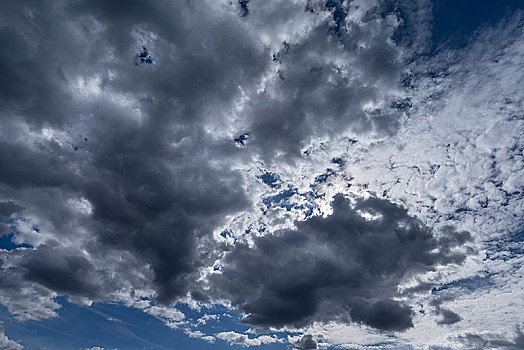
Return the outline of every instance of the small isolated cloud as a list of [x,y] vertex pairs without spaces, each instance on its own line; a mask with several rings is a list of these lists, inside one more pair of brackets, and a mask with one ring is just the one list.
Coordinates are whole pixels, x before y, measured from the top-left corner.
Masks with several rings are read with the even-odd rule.
[[193,338],[201,339],[209,343],[214,343],[216,339],[214,336],[208,335],[207,335],[201,331],[197,330],[195,330],[185,329],[184,332],[186,334],[190,337]]
[[24,209],[12,201],[3,201],[1,202],[0,203],[0,218],[4,218],[5,219],[9,217],[11,215],[15,213],[19,212]]
[[260,346],[264,344],[269,344],[283,342],[283,340],[278,338],[276,335],[263,335],[256,337],[250,338],[248,335],[231,331],[226,332],[222,332],[215,334],[216,338],[226,341],[230,344],[246,346],[246,347],[255,346]]
[[306,334],[308,335],[305,335],[294,344],[287,347],[294,349],[301,350],[312,350],[317,349],[317,344],[312,335]]

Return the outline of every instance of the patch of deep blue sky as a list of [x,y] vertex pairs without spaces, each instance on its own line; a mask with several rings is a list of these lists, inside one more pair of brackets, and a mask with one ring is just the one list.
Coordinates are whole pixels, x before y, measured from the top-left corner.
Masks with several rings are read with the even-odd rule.
[[[215,344],[188,337],[182,330],[173,330],[164,325],[161,321],[137,309],[125,307],[121,304],[95,303],[90,308],[69,303],[65,297],[61,297],[56,300],[63,306],[59,311],[59,317],[40,321],[15,322],[4,307],[0,307],[0,319],[5,325],[5,332],[10,338],[20,342],[27,349],[76,349],[97,346],[122,349],[227,349],[232,348],[225,341],[217,340]],[[434,2],[430,54],[434,54],[442,49],[462,47],[467,44],[472,35],[481,27],[495,24],[518,9],[524,9],[524,0],[439,0]],[[524,232],[520,232],[501,241],[487,242],[490,249],[487,259],[498,259],[511,258],[524,253],[522,246]],[[288,200],[297,193],[293,186],[283,189],[277,174],[265,173],[259,178],[267,185],[280,192],[265,199],[263,203],[269,207],[281,206],[287,209],[292,205]],[[213,334],[231,330],[243,333],[248,327],[239,323],[240,317],[219,307],[205,312],[209,313],[229,313],[233,317],[222,317],[217,321],[212,320],[197,329],[207,334]],[[435,288],[433,292],[437,293],[452,288],[460,288],[471,290],[490,286],[490,276],[486,275],[458,281]],[[330,34],[341,30],[346,13],[342,6],[345,1],[339,0],[327,0],[325,6],[333,12],[335,26]],[[11,241],[15,231],[12,227],[0,237],[0,249],[10,250],[20,247]],[[143,48],[135,57],[135,63],[139,65],[155,63],[147,47]],[[249,17],[249,0],[239,0],[240,16]],[[190,319],[195,320],[203,315],[183,306],[177,306]],[[285,344],[268,344],[262,346],[263,349],[285,349]],[[243,147],[250,134],[247,133],[233,140]],[[408,30],[399,29],[396,36],[410,35]],[[329,175],[317,177],[317,183],[323,182]],[[333,158],[333,164],[342,163],[342,158]],[[11,222],[3,221],[9,227]],[[508,252],[510,256],[499,253]],[[240,348],[239,344],[233,347]]]
[[[148,349],[156,350],[173,349],[241,349],[242,345],[230,345],[225,341],[218,339],[212,344],[196,338],[191,338],[185,334],[182,329],[171,329],[164,325],[160,320],[137,309],[126,307],[118,303],[95,303],[90,307],[76,305],[68,302],[65,297],[61,297],[56,300],[63,306],[59,311],[60,317],[39,321],[28,321],[21,323],[13,321],[4,307],[0,307],[0,320],[4,322],[6,334],[29,350],[34,349],[59,349],[63,350],[87,348],[98,346],[107,349],[125,349],[129,350]],[[241,317],[221,307],[203,310],[210,314],[218,314],[223,315],[217,320],[208,320],[206,324],[197,328],[207,334],[213,334],[228,330],[232,330],[240,333],[247,330],[248,326],[239,323]],[[193,322],[203,315],[183,305],[176,306]],[[281,344],[266,344],[260,347],[267,350],[286,348]]]
[[[1,225],[0,229],[3,227],[5,231],[0,232],[0,249],[11,250],[18,248],[29,248],[32,246],[25,244],[16,244],[13,240],[17,232],[15,227],[13,223],[14,223],[14,219],[9,219],[5,220],[0,217],[0,225]],[[38,233],[39,232],[39,228],[35,226],[33,230]],[[24,220],[24,217],[17,217],[16,220]]]
[[471,0],[438,0],[434,2],[432,36],[433,46],[433,50],[443,47],[460,47],[466,45],[470,37],[480,27],[497,24],[502,19],[510,15],[517,9],[524,9],[524,1],[520,0],[491,0],[487,1]]

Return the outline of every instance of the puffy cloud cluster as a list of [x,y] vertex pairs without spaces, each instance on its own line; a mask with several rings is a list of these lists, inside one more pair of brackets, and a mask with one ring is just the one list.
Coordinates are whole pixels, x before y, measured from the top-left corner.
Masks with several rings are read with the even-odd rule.
[[[241,23],[227,11],[222,17],[194,8],[180,7],[173,3],[158,6],[137,1],[110,4],[85,2],[44,4],[30,3],[3,4],[3,20],[17,25],[2,25],[4,69],[9,78],[2,87],[1,180],[3,224],[17,230],[13,241],[27,244],[35,248],[2,253],[5,259],[21,262],[18,266],[2,265],[7,279],[19,289],[33,290],[35,296],[63,294],[79,299],[106,300],[145,289],[152,290],[158,302],[170,304],[185,293],[192,274],[206,261],[205,252],[195,250],[199,241],[227,216],[248,207],[249,201],[244,192],[241,177],[230,169],[228,158],[237,152],[232,140],[206,131],[206,118],[215,122],[224,115],[211,113],[210,107],[227,105],[235,97],[238,83],[250,84],[264,68],[263,51],[240,27]],[[132,54],[147,44],[158,62],[147,66],[129,65]],[[21,294],[8,292],[4,285],[5,298],[15,298]],[[183,27],[181,22],[199,23],[198,28]],[[208,38],[209,31],[223,34]],[[232,53],[233,49],[242,51],[242,55]],[[213,40],[208,46],[203,40]]]
[[[211,277],[212,284],[224,298],[247,314],[243,321],[252,325],[282,327],[288,325],[299,327],[317,322],[336,321],[346,323],[353,321],[362,323],[378,329],[401,331],[413,326],[411,309],[399,299],[398,286],[404,278],[435,269],[437,265],[460,264],[465,258],[465,253],[454,249],[471,239],[470,233],[449,231],[439,239],[435,239],[431,230],[409,215],[406,210],[387,201],[374,198],[358,199],[351,205],[348,199],[338,196],[333,203],[333,213],[326,217],[314,217],[306,221],[296,223],[296,228],[256,238],[252,247],[238,242],[224,260],[224,272]],[[375,219],[369,219],[364,214],[373,214]]]

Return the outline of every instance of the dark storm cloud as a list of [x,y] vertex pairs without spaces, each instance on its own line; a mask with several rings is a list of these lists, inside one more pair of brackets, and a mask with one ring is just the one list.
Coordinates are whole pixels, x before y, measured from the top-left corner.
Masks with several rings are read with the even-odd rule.
[[97,281],[98,277],[92,264],[85,258],[77,255],[73,255],[59,248],[46,246],[40,246],[34,254],[30,255],[28,261],[23,264],[26,270],[25,278],[30,281],[38,282],[48,288],[57,292],[74,296],[78,295],[95,298],[100,296],[100,282]]
[[456,313],[450,310],[442,308],[439,308],[439,313],[442,317],[442,319],[436,322],[439,324],[449,325],[454,324],[461,321],[462,318]]
[[373,303],[361,302],[353,303],[353,307],[350,311],[351,320],[358,322],[363,323],[375,328],[380,329],[398,331],[402,331],[413,326],[411,319],[413,313],[411,309],[407,306],[391,300],[383,300]]
[[73,182],[77,177],[71,171],[64,162],[64,158],[68,158],[73,161],[70,154],[64,154],[56,144],[52,144],[46,149],[35,150],[23,145],[16,143],[1,143],[0,150],[0,163],[5,167],[0,175],[0,182],[13,188],[38,187],[58,187],[68,183],[74,186]]
[[[207,252],[195,251],[199,240],[212,232],[225,216],[249,207],[240,175],[229,169],[228,153],[232,157],[239,151],[229,137],[209,139],[204,129],[207,121],[218,122],[223,116],[221,108],[233,102],[239,83],[252,84],[270,61],[267,56],[240,27],[240,19],[233,13],[221,17],[197,5],[166,1],[159,5],[143,1],[108,2],[102,1],[81,1],[65,4],[28,2],[2,3],[3,25],[0,29],[3,44],[1,69],[7,79],[1,88],[2,130],[0,189],[12,198],[23,197],[36,213],[52,224],[42,234],[66,242],[77,239],[77,225],[94,234],[84,244],[89,255],[82,256],[76,251],[66,253],[58,247],[38,246],[36,253],[27,253],[24,278],[60,293],[101,299],[115,288],[90,260],[127,251],[150,267],[154,275],[152,282],[159,302],[169,303],[185,293],[194,273],[205,261]],[[85,217],[71,214],[66,198],[84,198],[92,207],[92,213]],[[157,35],[151,47],[132,34],[141,31]],[[1,212],[8,215],[20,209],[3,203]],[[133,65],[137,52],[146,64],[150,58],[155,64]],[[59,136],[41,137],[45,128],[58,131]],[[87,89],[83,82],[96,81],[94,90]],[[60,140],[61,133],[65,132],[67,140]]]
[[312,335],[306,334],[308,335],[305,335],[293,345],[288,347],[293,349],[308,350],[312,350],[317,349],[317,344]]
[[[358,199],[353,209],[347,199],[337,195],[333,203],[333,214],[325,218],[315,217],[303,222],[296,222],[297,230],[283,230],[271,236],[257,237],[253,248],[238,243],[226,257],[223,274],[213,276],[212,280],[218,289],[218,295],[230,300],[247,315],[243,321],[255,325],[280,327],[289,325],[302,326],[317,321],[352,321],[365,324],[378,329],[401,331],[413,326],[411,309],[400,301],[393,300],[398,296],[397,287],[403,278],[422,272],[433,270],[436,266],[463,262],[465,255],[451,249],[461,245],[469,238],[469,234],[446,229],[443,238],[436,239],[430,229],[408,214],[405,209],[388,201],[375,198]],[[367,220],[358,213],[363,212],[380,216],[377,220]]]

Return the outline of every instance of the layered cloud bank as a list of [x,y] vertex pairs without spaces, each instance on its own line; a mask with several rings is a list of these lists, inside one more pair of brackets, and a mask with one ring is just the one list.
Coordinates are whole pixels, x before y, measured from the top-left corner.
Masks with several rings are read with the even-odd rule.
[[[0,235],[0,302],[18,322],[56,317],[60,312],[59,296],[67,296],[72,303],[117,302],[140,309],[195,338],[252,346],[285,343],[294,349],[383,347],[518,348],[522,342],[522,233],[524,161],[523,156],[523,11],[509,7],[505,15],[457,38],[437,37],[438,6],[427,1],[245,1],[192,2],[108,1],[13,2],[1,4],[0,27],[3,83],[0,87]],[[177,302],[198,310],[220,304],[242,314],[242,322],[253,327],[254,336],[225,329],[209,335],[198,328],[219,316],[206,314],[193,324],[176,308]],[[21,346],[1,334],[0,343],[15,349]]]

